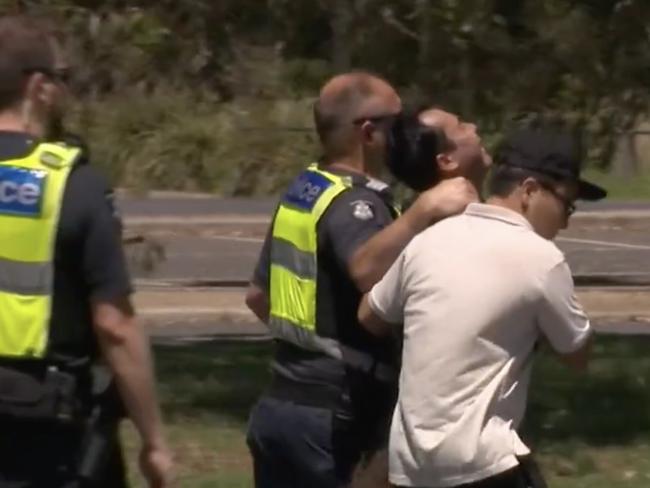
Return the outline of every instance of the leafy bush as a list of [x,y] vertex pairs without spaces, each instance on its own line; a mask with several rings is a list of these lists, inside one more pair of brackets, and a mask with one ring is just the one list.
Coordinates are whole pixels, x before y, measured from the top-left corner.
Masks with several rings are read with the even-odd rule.
[[183,89],[164,87],[145,95],[135,90],[106,98],[80,108],[75,118],[77,129],[91,143],[94,160],[105,168],[115,182],[125,186],[144,190],[153,188],[213,192],[224,195],[248,195],[274,192],[284,185],[289,177],[317,155],[314,136],[310,128],[311,100],[240,100],[236,102],[221,102],[206,94],[195,94]]

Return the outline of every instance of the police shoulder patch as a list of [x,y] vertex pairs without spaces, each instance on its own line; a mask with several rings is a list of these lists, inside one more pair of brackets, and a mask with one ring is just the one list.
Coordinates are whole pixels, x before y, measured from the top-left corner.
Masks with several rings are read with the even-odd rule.
[[371,202],[364,200],[357,200],[351,203],[351,205],[353,208],[353,216],[360,220],[371,220],[374,216],[373,204]]

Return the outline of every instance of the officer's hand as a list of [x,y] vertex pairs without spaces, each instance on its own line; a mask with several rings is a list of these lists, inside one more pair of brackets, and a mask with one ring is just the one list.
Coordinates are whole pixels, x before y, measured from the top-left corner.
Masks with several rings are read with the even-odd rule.
[[470,203],[479,201],[479,196],[475,187],[466,179],[462,177],[458,177],[451,179],[442,181],[434,187],[420,194],[413,205],[418,214],[419,223],[423,226],[427,226],[444,218],[461,213],[467,206]]
[[165,445],[158,447],[143,447],[141,451],[139,460],[141,472],[146,479],[149,488],[167,488],[171,486],[171,475],[173,464],[171,452]]

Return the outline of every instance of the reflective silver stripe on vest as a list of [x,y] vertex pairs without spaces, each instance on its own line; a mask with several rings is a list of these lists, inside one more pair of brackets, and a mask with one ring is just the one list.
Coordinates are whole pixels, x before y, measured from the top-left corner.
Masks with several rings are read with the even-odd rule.
[[345,345],[334,339],[321,337],[300,326],[280,317],[273,316],[269,317],[269,328],[275,337],[309,350],[321,352],[345,363],[353,368],[367,373],[382,381],[391,381],[397,378],[397,373],[396,369],[386,364],[377,362],[369,353],[357,350]]
[[273,238],[271,244],[271,261],[273,264],[280,265],[299,277],[305,279],[316,279],[316,261],[313,254],[302,251],[286,240],[278,238]]
[[0,258],[0,292],[12,293],[22,295],[47,295],[51,292],[52,274],[52,267],[51,263],[37,263],[16,261]]

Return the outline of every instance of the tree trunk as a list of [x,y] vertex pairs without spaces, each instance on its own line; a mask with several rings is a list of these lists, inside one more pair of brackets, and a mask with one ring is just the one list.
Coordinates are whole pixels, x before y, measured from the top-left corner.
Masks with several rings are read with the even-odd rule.
[[635,136],[634,132],[626,131],[619,136],[616,142],[616,149],[612,164],[614,174],[621,177],[631,177],[637,174],[638,170],[634,141]]
[[419,40],[417,80],[425,83],[431,70],[432,44],[433,28],[429,0],[415,0],[415,8],[418,19],[418,26],[417,28]]
[[332,0],[326,3],[330,19],[330,24],[332,33],[331,52],[331,59],[335,71],[340,72],[349,70],[351,66],[351,48],[350,29],[352,21],[351,2],[348,0]]

